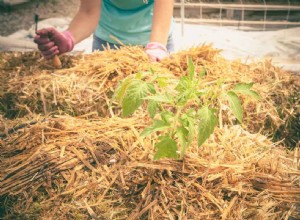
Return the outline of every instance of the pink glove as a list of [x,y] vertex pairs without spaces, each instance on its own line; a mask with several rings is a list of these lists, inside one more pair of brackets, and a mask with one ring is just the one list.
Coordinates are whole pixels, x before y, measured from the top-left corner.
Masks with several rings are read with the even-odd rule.
[[38,46],[38,48],[46,59],[52,58],[53,56],[62,54],[71,51],[74,47],[74,41],[75,43],[74,37],[71,32],[68,31],[60,32],[53,28],[46,28],[37,31],[37,35],[35,36],[34,41]]
[[163,59],[169,56],[169,55],[166,48],[167,47],[162,44],[157,42],[151,42],[146,45],[146,53],[150,59],[151,62],[161,61]]

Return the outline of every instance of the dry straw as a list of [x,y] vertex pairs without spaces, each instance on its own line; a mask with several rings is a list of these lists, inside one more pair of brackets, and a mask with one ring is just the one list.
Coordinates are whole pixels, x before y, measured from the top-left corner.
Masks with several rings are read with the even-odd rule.
[[41,219],[53,218],[66,219],[88,219],[93,217],[97,219],[241,219],[284,219],[290,216],[299,217],[300,187],[299,154],[298,150],[288,152],[262,135],[249,133],[238,126],[218,128],[209,140],[199,149],[194,143],[189,149],[183,161],[164,160],[156,162],[152,160],[153,151],[152,142],[156,137],[141,140],[138,134],[145,126],[142,115],[126,119],[114,118],[95,118],[91,120],[66,116],[60,116],[45,118],[44,122],[33,125],[10,136],[2,142],[1,148],[2,156],[0,169],[1,187],[0,196],[10,195],[5,203],[8,213],[7,218],[15,216],[30,218],[37,216]]
[[[227,61],[219,55],[219,51],[209,46],[201,46],[174,54],[172,58],[155,64],[150,63],[140,47],[124,47],[117,51],[111,50],[88,55],[66,56],[62,57],[64,68],[56,71],[36,53],[0,53],[0,108],[1,115],[0,122],[0,205],[6,208],[5,218],[38,219],[247,219],[287,219],[291,216],[299,218],[300,189],[299,154],[298,147],[289,152],[282,146],[283,142],[274,143],[261,132],[279,138],[286,138],[285,144],[289,146],[297,146],[299,139],[299,76],[292,75],[272,65],[270,61],[261,61],[247,65],[237,61]],[[165,160],[154,162],[152,158],[154,149],[153,144],[157,136],[141,139],[138,134],[151,122],[143,110],[126,119],[119,118],[119,108],[110,101],[117,83],[128,75],[152,69],[156,72],[175,79],[187,73],[187,57],[192,57],[197,72],[206,69],[207,74],[202,83],[210,87],[220,78],[229,86],[239,82],[254,82],[254,88],[262,97],[262,102],[255,102],[243,97],[245,123],[241,126],[235,124],[229,111],[225,110],[220,125],[206,143],[200,148],[196,147],[196,142],[191,145],[183,161]]]
[[[205,67],[207,74],[203,82],[207,86],[215,84],[217,80],[221,79],[229,86],[238,82],[254,82],[254,88],[263,98],[261,102],[254,102],[248,99],[244,99],[245,112],[244,116],[247,129],[255,132],[263,130],[268,135],[276,135],[278,140],[287,137],[290,146],[295,146],[299,140],[296,132],[290,132],[291,127],[299,129],[299,102],[300,84],[299,76],[294,76],[272,65],[270,61],[260,61],[247,65],[237,61],[227,61],[219,55],[219,51],[207,45],[193,48],[174,54],[172,58],[156,64],[151,64],[143,51],[140,47],[125,47],[120,50],[108,50],[103,53],[95,53],[89,55],[70,57],[62,57],[65,69],[55,70],[36,53],[4,53],[0,54],[2,62],[0,86],[0,112],[6,116],[12,118],[35,113],[42,114],[57,113],[67,113],[75,116],[95,112],[102,117],[111,114],[108,108],[112,94],[117,84],[128,75],[142,71],[149,71],[151,67],[155,72],[168,75],[168,77],[177,77],[187,73],[187,57],[191,57],[196,67],[196,71],[201,72]],[[231,118],[227,117],[225,121]]]

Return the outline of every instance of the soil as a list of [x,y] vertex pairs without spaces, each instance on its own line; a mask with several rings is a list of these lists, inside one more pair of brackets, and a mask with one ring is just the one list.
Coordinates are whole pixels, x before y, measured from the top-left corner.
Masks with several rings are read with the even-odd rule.
[[[80,0],[66,0],[62,1],[56,0],[43,0],[37,1],[31,1],[27,3],[22,4],[9,7],[5,6],[0,6],[0,36],[7,36],[21,29],[25,29],[26,30],[30,28],[34,23],[34,14],[37,13],[40,20],[56,17],[73,17],[77,11],[79,6]],[[37,9],[37,2],[39,2],[39,5]]]

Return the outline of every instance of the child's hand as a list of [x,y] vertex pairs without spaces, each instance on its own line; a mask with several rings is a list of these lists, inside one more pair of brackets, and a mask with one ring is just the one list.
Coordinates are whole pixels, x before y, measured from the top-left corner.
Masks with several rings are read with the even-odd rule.
[[151,62],[161,61],[163,59],[169,56],[168,52],[166,48],[163,44],[156,42],[151,42],[147,44],[146,48],[146,52],[148,56],[149,57]]
[[34,41],[38,46],[38,48],[46,59],[48,59],[54,57],[55,55],[59,55],[68,52],[72,50],[74,46],[74,38],[72,34],[68,31],[60,32],[53,28],[46,28],[37,31],[37,35],[35,36]]

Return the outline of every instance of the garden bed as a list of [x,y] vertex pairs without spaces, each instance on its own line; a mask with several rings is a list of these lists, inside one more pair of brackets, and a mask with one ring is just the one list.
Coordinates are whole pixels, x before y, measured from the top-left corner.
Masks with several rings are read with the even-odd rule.
[[[6,52],[1,53],[0,110],[1,116],[0,135],[0,202],[4,219],[45,219],[49,218],[66,219],[218,219],[276,219],[299,218],[300,187],[299,154],[299,76],[291,74],[273,66],[271,61],[266,60],[244,65],[239,61],[229,61],[220,56],[219,51],[208,45],[203,45],[173,54],[172,58],[164,60],[160,63],[150,63],[142,48],[138,47],[129,47],[86,55],[70,56],[62,56],[63,69],[55,69],[50,62],[43,60],[39,53],[33,52],[26,53]],[[116,87],[125,79],[138,73],[158,74],[160,78],[170,82],[176,82],[184,76],[191,76],[191,60],[194,68],[194,74],[206,72],[201,78],[201,87],[215,91],[225,88],[231,88],[240,83],[253,84],[252,88],[260,97],[260,101],[244,96],[240,97],[243,109],[243,123],[238,122],[232,109],[214,101],[210,102],[217,111],[218,124],[205,142],[199,148],[195,139],[190,142],[183,158],[154,160],[157,149],[154,145],[165,130],[156,131],[150,136],[143,138],[139,135],[152,121],[144,103],[134,113],[122,118],[122,109],[115,98]],[[193,101],[186,108],[199,108]],[[165,91],[172,95],[172,84]]]

